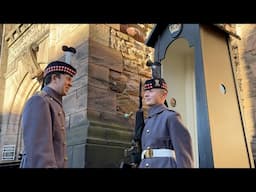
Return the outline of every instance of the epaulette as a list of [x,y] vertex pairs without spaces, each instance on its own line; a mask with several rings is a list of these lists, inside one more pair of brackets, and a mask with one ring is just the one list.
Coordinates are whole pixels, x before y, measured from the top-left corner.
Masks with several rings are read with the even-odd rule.
[[47,93],[46,92],[41,90],[42,91],[37,92],[37,96],[38,95],[43,97],[47,95]]
[[175,112],[177,112],[173,110],[168,108],[167,110],[170,111]]
[[178,112],[170,109],[166,109],[169,111],[174,113],[179,116],[180,116],[182,115]]
[[168,108],[167,110],[171,112],[177,113],[177,112],[173,110]]

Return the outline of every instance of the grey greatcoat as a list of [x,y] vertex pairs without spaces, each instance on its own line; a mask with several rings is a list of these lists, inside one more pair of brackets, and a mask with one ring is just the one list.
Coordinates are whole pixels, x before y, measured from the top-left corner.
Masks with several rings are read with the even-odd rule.
[[145,120],[145,126],[143,130],[142,137],[142,151],[148,148],[155,149],[173,149],[175,152],[176,158],[170,157],[161,157],[143,158],[138,168],[191,168],[193,167],[193,157],[192,144],[191,137],[187,128],[182,124],[180,116],[177,112],[170,110],[164,105],[160,104],[161,105],[156,105],[150,108],[148,112],[148,116]]
[[65,114],[63,110],[62,103],[62,96],[55,91],[49,87],[45,86],[42,91],[38,92],[28,100],[24,108],[22,116],[22,122],[24,145],[24,154],[23,154],[20,167],[23,168],[63,168],[67,167],[67,150],[66,141],[65,118]]

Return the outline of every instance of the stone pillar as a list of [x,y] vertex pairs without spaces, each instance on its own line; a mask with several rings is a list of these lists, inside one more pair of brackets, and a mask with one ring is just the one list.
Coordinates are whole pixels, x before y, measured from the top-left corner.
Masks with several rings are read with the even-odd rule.
[[[3,66],[1,58],[3,57],[1,57],[2,55],[2,48],[3,50],[2,45],[3,29],[3,24],[0,24],[0,136],[1,134],[1,128],[2,120],[2,116],[3,110],[2,112],[3,98],[4,87],[3,72]],[[1,135],[0,137],[0,144],[1,142]]]
[[2,23],[0,26],[0,64],[0,160],[1,162],[2,152],[2,148],[1,144],[3,140],[4,134],[3,136],[4,119],[4,115],[6,112],[3,105],[4,105],[5,85],[5,79],[4,75],[6,71],[7,65],[7,46],[4,39],[4,32],[5,34],[4,26]]
[[255,43],[256,39],[256,35],[255,24],[236,24],[236,33],[242,38],[239,40],[234,38],[231,42],[233,60],[234,60],[233,65],[235,73],[237,84],[242,105],[241,107],[246,131],[246,135],[250,151],[249,151],[253,156],[255,162],[256,158],[256,100],[256,64],[255,66],[256,60],[256,45]]
[[[78,71],[77,75],[73,78],[73,85],[68,94],[63,99],[64,110],[66,114],[67,136],[69,167],[74,168],[95,167],[100,168],[109,167],[119,167],[123,157],[124,148],[128,147],[130,143],[134,125],[134,115],[129,119],[124,118],[125,113],[136,112],[138,105],[138,90],[140,78],[148,78],[150,75],[150,69],[145,65],[146,61],[146,56],[151,50],[141,43],[121,32],[119,24],[43,24],[21,25],[6,26],[10,28],[10,32],[6,37],[6,48],[8,57],[5,62],[5,86],[10,88],[7,90],[0,89],[3,93],[4,97],[0,102],[0,107],[5,108],[6,114],[4,120],[0,124],[4,131],[0,138],[1,142],[0,149],[2,150],[2,144],[15,144],[22,150],[22,142],[20,127],[20,115],[27,99],[40,89],[40,77],[37,78],[37,69],[44,69],[48,63],[54,60],[64,60],[64,54],[61,48],[65,45],[74,47],[77,51],[71,62]],[[2,67],[0,78],[3,73]]]
[[146,48],[144,44],[136,41],[134,38],[120,31],[120,25],[99,25],[95,24],[90,26],[89,41],[88,67],[87,108],[88,127],[85,157],[85,167],[114,168],[119,168],[120,164],[124,157],[124,149],[130,145],[132,135],[134,128],[134,115],[129,119],[124,118],[124,114],[132,112],[135,113],[138,108],[138,101],[139,79],[150,77],[150,69],[146,70],[146,56],[151,50]]

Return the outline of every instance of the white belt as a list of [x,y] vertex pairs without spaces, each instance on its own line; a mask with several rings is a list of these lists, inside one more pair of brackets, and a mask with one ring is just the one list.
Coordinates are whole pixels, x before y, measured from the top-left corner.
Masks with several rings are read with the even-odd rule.
[[170,149],[146,149],[145,151],[144,149],[141,155],[142,160],[143,159],[146,158],[161,157],[171,157],[175,158],[175,151]]

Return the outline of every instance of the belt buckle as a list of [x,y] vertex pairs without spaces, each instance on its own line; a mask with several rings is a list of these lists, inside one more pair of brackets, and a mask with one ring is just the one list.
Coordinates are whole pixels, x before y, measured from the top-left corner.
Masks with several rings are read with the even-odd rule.
[[153,149],[149,148],[151,149],[146,149],[144,156],[146,158],[152,158],[153,156]]

